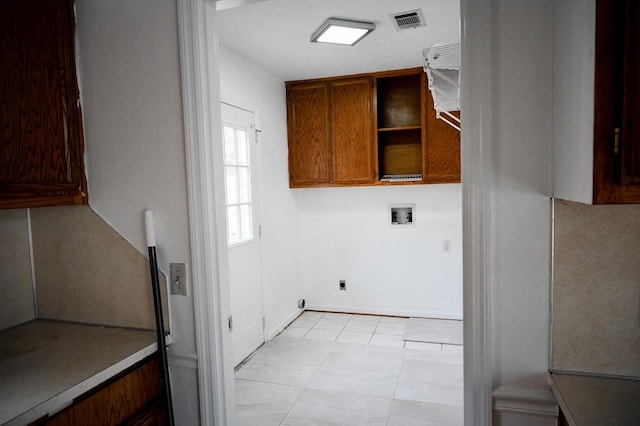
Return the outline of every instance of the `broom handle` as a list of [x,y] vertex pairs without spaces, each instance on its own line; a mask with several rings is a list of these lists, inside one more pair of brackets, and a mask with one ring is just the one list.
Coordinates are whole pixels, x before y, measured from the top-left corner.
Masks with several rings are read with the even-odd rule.
[[174,426],[174,420],[168,362],[163,315],[159,278],[157,263],[155,234],[153,218],[153,213],[150,209],[145,212],[145,220],[150,267],[154,304],[158,351],[159,352],[162,370],[162,380],[164,384],[164,392],[168,407],[169,425]]

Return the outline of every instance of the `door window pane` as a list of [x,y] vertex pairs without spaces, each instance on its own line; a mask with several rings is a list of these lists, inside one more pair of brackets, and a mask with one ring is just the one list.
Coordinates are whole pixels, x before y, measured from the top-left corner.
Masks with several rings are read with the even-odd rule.
[[226,191],[226,203],[229,205],[238,204],[239,200],[238,193],[238,169],[235,167],[226,166],[225,169]]
[[225,164],[236,164],[237,160],[236,161],[235,136],[235,131],[232,127],[224,126],[224,146]]
[[249,165],[249,155],[248,146],[247,135],[246,131],[242,130],[237,130],[237,135],[236,133],[237,139],[237,161],[238,165],[247,166]]
[[251,184],[250,173],[249,168],[245,167],[238,167],[238,176],[239,198],[239,203],[251,203]]
[[252,213],[253,215],[250,160],[249,129],[238,128],[231,125],[224,125],[223,141],[225,174],[225,194],[227,210],[228,236],[228,244],[232,245],[253,239],[253,232]]
[[253,239],[253,233],[251,215],[252,214],[251,209],[251,204],[242,204],[240,207],[240,215],[241,237],[243,241],[245,241]]

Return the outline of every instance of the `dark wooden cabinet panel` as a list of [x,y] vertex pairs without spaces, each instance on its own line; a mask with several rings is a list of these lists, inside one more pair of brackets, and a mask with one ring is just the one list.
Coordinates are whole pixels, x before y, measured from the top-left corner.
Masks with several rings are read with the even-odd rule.
[[163,398],[160,364],[157,355],[150,357],[97,388],[88,392],[75,400],[71,406],[50,418],[43,418],[32,425],[63,426],[70,426],[93,425],[98,426],[125,425],[163,425],[168,424],[167,408]]
[[437,118],[431,94],[428,90],[427,92],[426,109],[426,134],[424,152],[424,180],[430,183],[449,183],[460,182],[461,178],[461,159],[460,132],[452,127],[444,121]]
[[373,139],[372,78],[363,78],[363,79],[338,81],[331,84],[331,117],[333,152],[333,183],[372,183],[374,178],[373,155]]
[[330,161],[331,155],[329,117],[329,87],[325,82],[290,86],[287,91],[287,107],[290,187],[330,183]]
[[76,73],[74,43],[75,20],[72,0],[1,0],[0,5],[0,125],[0,208],[87,203],[83,159],[83,135]]
[[636,0],[599,0],[596,4],[596,43],[595,66],[595,88],[593,201],[597,204],[632,203],[640,203],[640,80],[640,6]]
[[640,5],[637,0],[624,0],[624,34],[623,41],[624,51],[622,71],[624,85],[622,96],[622,105],[621,177],[621,183],[625,185],[636,185],[640,191],[640,151]]

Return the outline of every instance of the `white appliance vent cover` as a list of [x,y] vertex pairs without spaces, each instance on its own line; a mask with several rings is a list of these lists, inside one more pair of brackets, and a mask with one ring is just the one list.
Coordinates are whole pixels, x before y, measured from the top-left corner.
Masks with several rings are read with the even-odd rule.
[[401,12],[389,15],[394,26],[397,31],[401,30],[426,26],[424,15],[421,9],[411,10],[412,11]]
[[451,113],[460,110],[460,75],[461,47],[460,43],[445,45],[435,45],[430,48],[426,48],[423,52],[424,62],[424,69],[427,74],[429,89],[431,91],[437,118],[441,119],[460,131],[460,119],[455,115]]

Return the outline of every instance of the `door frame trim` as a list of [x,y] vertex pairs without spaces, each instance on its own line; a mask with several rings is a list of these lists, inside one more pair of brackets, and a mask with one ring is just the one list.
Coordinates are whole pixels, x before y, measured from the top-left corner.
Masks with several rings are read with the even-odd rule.
[[[210,0],[178,0],[178,15],[187,162],[193,288],[194,292],[201,424],[231,425],[235,423],[235,398],[229,334],[224,325],[228,307],[222,301],[228,294],[228,264],[225,252],[224,213],[220,208],[220,190],[213,176],[223,172],[215,167],[215,147],[221,147],[220,96],[218,65],[218,41],[215,25],[215,2]],[[462,60],[464,69],[474,71],[462,74],[461,100],[464,117],[461,134],[462,154],[463,220],[464,368],[465,426],[491,426],[492,361],[491,356],[491,223],[491,169],[493,149],[493,56],[495,37],[492,26],[492,0],[461,0]]]
[[464,115],[461,132],[461,160],[463,199],[463,303],[464,327],[464,426],[492,425],[492,393],[493,365],[491,345],[491,293],[492,271],[491,241],[492,227],[491,204],[492,157],[494,152],[494,110],[493,79],[495,34],[492,24],[492,0],[461,0],[462,69],[461,78],[461,108]]
[[228,263],[224,208],[223,169],[215,166],[216,160],[222,156],[222,133],[218,61],[218,42],[215,27],[215,2],[206,0],[177,0],[182,86],[189,217],[190,221],[191,276],[194,295],[195,327],[197,353],[200,424],[222,426],[235,424],[235,391],[230,337],[227,325],[230,304],[222,302],[229,299],[228,286]]

